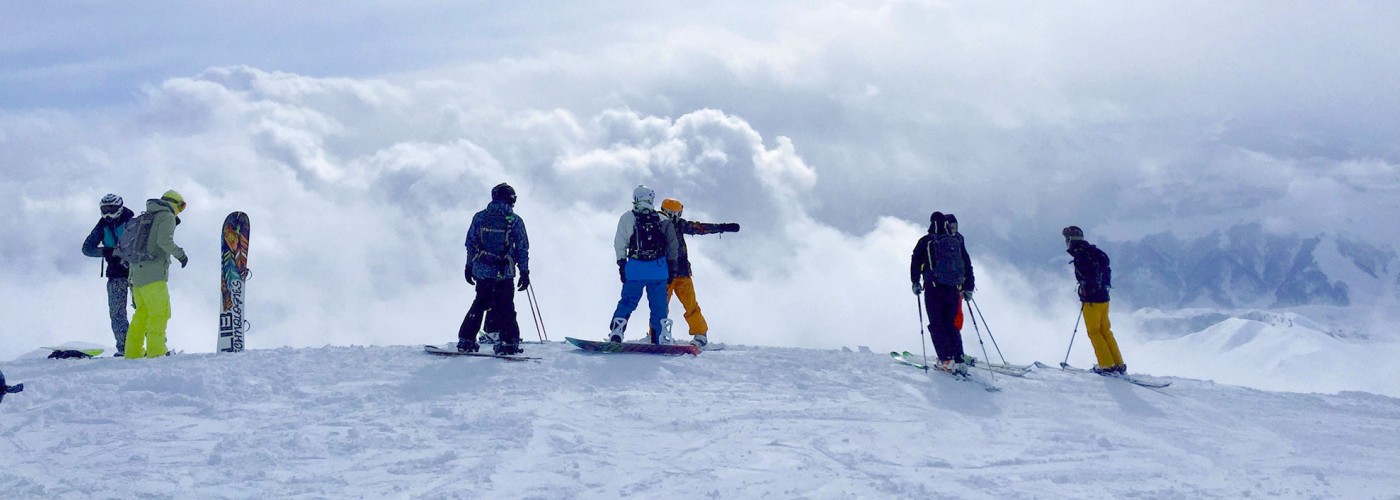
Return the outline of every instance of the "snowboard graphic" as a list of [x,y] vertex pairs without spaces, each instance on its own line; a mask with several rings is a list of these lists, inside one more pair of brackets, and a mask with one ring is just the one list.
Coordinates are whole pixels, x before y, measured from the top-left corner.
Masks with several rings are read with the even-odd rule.
[[221,295],[222,299],[219,319],[218,352],[241,352],[244,347],[244,337],[246,326],[244,315],[244,285],[249,276],[247,261],[248,256],[250,227],[248,216],[242,212],[232,212],[226,218],[222,228],[221,247],[222,254],[221,267]]
[[702,350],[698,347],[688,344],[673,345],[673,344],[625,343],[593,341],[566,337],[568,342],[586,351],[609,353],[635,353],[677,355],[689,354],[698,356]]

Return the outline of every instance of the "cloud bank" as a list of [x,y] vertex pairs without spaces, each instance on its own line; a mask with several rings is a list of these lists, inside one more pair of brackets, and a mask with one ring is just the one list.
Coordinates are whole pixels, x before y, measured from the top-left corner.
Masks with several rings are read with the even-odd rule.
[[[905,274],[908,251],[933,209],[959,213],[977,266],[981,301],[1003,349],[1025,357],[1054,358],[1063,347],[1076,310],[1057,230],[1079,224],[1099,238],[1133,238],[1168,230],[1190,236],[1254,221],[1281,232],[1347,230],[1379,244],[1400,244],[1393,215],[1400,204],[1400,99],[1389,91],[1400,70],[1387,48],[1396,46],[1400,9],[1387,3],[1292,7],[1250,2],[1215,5],[1020,4],[893,1],[766,4],[717,3],[703,10],[513,6],[360,5],[330,17],[258,1],[223,21],[206,5],[167,13],[145,34],[104,29],[95,20],[143,13],[45,6],[14,6],[0,37],[0,94],[0,194],[12,204],[0,230],[19,236],[0,241],[0,359],[50,341],[107,339],[97,263],[76,252],[102,194],[114,191],[133,203],[175,187],[193,206],[175,237],[193,255],[190,269],[174,271],[172,337],[177,348],[202,351],[213,348],[218,223],[229,210],[249,211],[253,227],[250,346],[442,342],[451,338],[472,294],[459,277],[465,226],[498,181],[516,185],[532,239],[535,279],[552,337],[601,335],[618,293],[608,245],[615,222],[638,182],[685,201],[690,218],[744,224],[740,234],[692,239],[699,293],[718,341],[755,344],[909,348],[918,325]],[[465,28],[441,19],[471,19]]]

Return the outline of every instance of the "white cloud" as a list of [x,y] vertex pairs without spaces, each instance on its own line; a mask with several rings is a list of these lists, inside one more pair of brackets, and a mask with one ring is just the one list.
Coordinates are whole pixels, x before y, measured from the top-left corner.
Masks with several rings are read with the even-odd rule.
[[[471,293],[457,279],[465,224],[496,182],[515,183],[534,244],[541,300],[563,335],[595,335],[617,293],[607,241],[632,185],[644,182],[686,202],[690,217],[744,223],[743,234],[694,238],[701,296],[717,330],[753,343],[839,345],[910,329],[902,254],[933,209],[959,213],[984,281],[983,301],[1031,340],[1064,322],[1034,290],[1069,280],[1024,270],[1061,257],[1057,229],[1071,223],[1113,238],[1173,229],[1190,233],[1257,219],[1288,228],[1366,228],[1367,237],[1394,242],[1400,99],[1385,89],[1400,76],[1396,6],[1383,3],[1292,7],[1257,1],[1195,7],[1102,3],[997,5],[973,2],[851,1],[847,2],[717,2],[698,7],[583,6],[362,4],[329,17],[312,10],[254,1],[235,17],[207,5],[155,16],[144,7],[70,9],[60,5],[6,6],[27,22],[0,32],[0,95],[0,195],[14,202],[0,230],[25,237],[0,240],[0,299],[27,308],[0,316],[0,359],[44,339],[104,338],[101,292],[94,263],[75,251],[103,192],[119,192],[132,204],[172,187],[183,190],[193,206],[176,237],[193,253],[192,269],[175,272],[174,338],[192,350],[212,348],[213,300],[217,224],[228,210],[246,210],[253,215],[252,345],[439,341],[453,333]],[[106,29],[101,19],[153,18],[137,36]]]

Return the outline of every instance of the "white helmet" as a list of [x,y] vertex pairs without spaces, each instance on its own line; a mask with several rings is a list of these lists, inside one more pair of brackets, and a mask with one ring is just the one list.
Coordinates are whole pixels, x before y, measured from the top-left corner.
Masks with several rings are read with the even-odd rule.
[[644,203],[649,206],[654,205],[655,191],[643,185],[638,185],[633,192],[633,199],[634,203]]

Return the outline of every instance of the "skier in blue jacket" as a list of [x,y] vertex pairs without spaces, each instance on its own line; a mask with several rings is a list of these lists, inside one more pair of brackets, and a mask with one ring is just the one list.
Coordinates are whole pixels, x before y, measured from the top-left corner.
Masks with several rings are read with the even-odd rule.
[[[530,284],[528,260],[529,243],[523,220],[512,211],[517,198],[515,191],[509,184],[502,183],[493,188],[491,202],[473,217],[466,239],[467,260],[464,271],[465,281],[475,286],[476,296],[459,329],[457,349],[462,352],[477,352],[480,347],[477,337],[485,318],[487,331],[500,333],[499,341],[493,345],[493,352],[502,355],[511,355],[523,352],[520,346],[520,334],[514,303],[514,292],[526,290]],[[520,273],[518,287],[514,282],[517,267]]]

